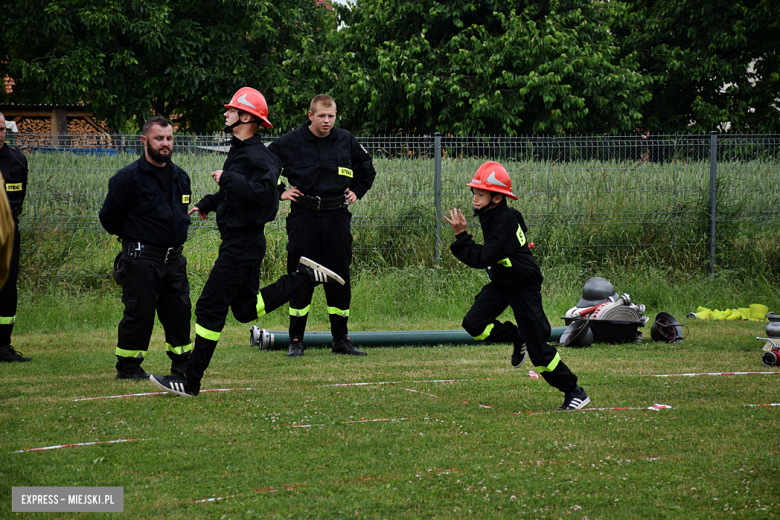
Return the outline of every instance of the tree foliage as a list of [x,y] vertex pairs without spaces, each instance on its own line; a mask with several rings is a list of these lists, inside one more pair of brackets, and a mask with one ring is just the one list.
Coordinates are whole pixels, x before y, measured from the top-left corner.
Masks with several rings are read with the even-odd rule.
[[241,86],[250,85],[265,93],[276,129],[289,130],[303,120],[311,97],[321,92],[333,95],[339,106],[340,124],[352,130],[372,133],[541,134],[708,131],[728,126],[733,131],[780,131],[780,0],[480,0],[356,0],[350,7],[334,4],[338,17],[314,0],[7,0],[0,12],[0,73],[16,80],[12,102],[67,104],[82,101],[114,128],[136,129],[148,115],[175,116],[182,130],[203,131],[221,128],[221,105]]
[[558,134],[629,131],[641,124],[641,106],[649,100],[648,79],[637,73],[633,55],[618,57],[618,45],[608,28],[611,19],[620,14],[621,5],[613,2],[476,0],[463,2],[427,0],[361,0],[349,10],[339,9],[343,26],[326,52],[291,53],[288,65],[313,82],[336,97],[344,126],[368,132],[440,132],[458,134],[495,133],[517,134],[532,133]]
[[730,131],[780,131],[780,2],[771,0],[624,0],[628,6],[628,16],[616,20],[613,30],[620,38],[624,56],[634,52],[640,64],[642,73],[655,78],[652,88],[653,100],[644,107],[645,118],[644,127],[654,132],[701,131],[725,129],[724,122],[730,122]]
[[317,6],[313,0],[6,0],[0,14],[0,47],[8,59],[0,61],[0,72],[14,78],[16,83],[11,101],[34,103],[89,103],[96,116],[118,129],[130,119],[138,126],[151,114],[175,116],[180,129],[196,131],[213,130],[222,126],[222,106],[239,87],[252,86],[265,93],[270,106],[276,102],[273,89],[286,76],[281,66],[286,51],[301,47],[303,41],[316,39],[332,28],[332,21],[325,8]]

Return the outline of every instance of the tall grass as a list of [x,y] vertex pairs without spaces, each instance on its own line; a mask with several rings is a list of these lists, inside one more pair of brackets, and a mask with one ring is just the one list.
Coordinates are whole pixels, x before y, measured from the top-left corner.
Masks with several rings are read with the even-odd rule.
[[[446,148],[442,166],[441,210],[457,207],[470,212],[470,194],[466,185],[481,162],[496,157],[508,167],[519,200],[511,204],[522,211],[531,229],[528,237],[536,244],[535,254],[545,268],[572,264],[593,273],[607,266],[652,266],[705,273],[710,265],[709,236],[710,192],[708,159],[698,157],[657,161],[606,154],[598,158],[581,158],[569,151],[566,161],[540,156],[536,148],[510,154],[505,149]],[[97,218],[111,175],[137,158],[137,146],[109,156],[78,155],[71,153],[29,152],[30,184],[22,224],[24,245],[23,268],[25,283],[59,283],[101,287],[107,279],[112,259],[119,247],[101,228]],[[377,171],[375,186],[352,210],[356,272],[376,267],[434,266],[436,215],[434,204],[434,161],[428,146],[392,154],[373,141],[367,143]],[[745,160],[724,160],[718,163],[716,265],[720,269],[775,278],[780,274],[780,239],[777,232],[780,185],[777,159],[755,157]],[[206,277],[216,255],[219,239],[213,216],[207,221],[194,220],[185,249],[193,277]],[[189,173],[193,184],[193,202],[217,188],[207,173],[222,167],[225,155],[182,146],[173,159]],[[283,273],[286,258],[284,220],[290,205],[282,203],[277,219],[266,227],[268,246],[265,270],[274,275]],[[457,263],[446,250],[453,233],[442,223],[442,266],[451,267]],[[469,216],[469,231],[479,236],[478,222]]]

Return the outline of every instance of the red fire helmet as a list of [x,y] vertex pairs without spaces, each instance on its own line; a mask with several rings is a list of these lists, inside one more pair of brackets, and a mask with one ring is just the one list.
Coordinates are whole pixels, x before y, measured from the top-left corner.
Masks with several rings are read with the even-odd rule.
[[269,128],[274,128],[268,119],[268,110],[266,101],[263,95],[258,91],[250,87],[243,87],[236,92],[229,103],[223,106],[227,108],[234,108],[249,113],[258,117],[261,121],[263,125]]
[[482,164],[475,173],[473,179],[467,186],[497,193],[503,194],[514,200],[518,200],[516,196],[512,193],[512,182],[506,170],[499,162],[489,161]]

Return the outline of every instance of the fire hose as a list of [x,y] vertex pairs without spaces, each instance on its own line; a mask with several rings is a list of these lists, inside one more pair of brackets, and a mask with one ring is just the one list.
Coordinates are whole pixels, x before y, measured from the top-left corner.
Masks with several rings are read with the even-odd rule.
[[[379,331],[351,332],[348,337],[356,347],[422,346],[453,344],[459,345],[468,344],[487,343],[475,339],[463,330],[435,330],[431,331]],[[250,331],[250,346],[257,346],[261,350],[280,350],[287,349],[289,345],[289,335],[287,331],[273,331],[253,326]],[[328,332],[307,332],[305,336],[305,347],[332,347],[332,335]],[[566,328],[567,327],[552,327],[550,336],[546,341],[557,343]]]

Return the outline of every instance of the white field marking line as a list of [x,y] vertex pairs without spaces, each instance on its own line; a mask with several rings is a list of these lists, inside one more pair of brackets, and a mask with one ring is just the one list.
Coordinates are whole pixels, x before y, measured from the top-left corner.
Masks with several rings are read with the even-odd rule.
[[204,499],[196,500],[192,503],[208,503],[235,497],[240,496],[238,495],[228,495],[230,496],[219,497],[215,497]]
[[[75,399],[74,402],[85,401],[89,401],[107,399],[123,398],[128,397],[136,397],[158,395],[166,395],[168,392],[152,392],[148,393],[142,393],[118,395],[97,397],[83,398]],[[238,390],[256,390],[253,388],[226,388],[224,389],[211,389],[201,390],[200,393],[219,392],[224,392]]]
[[[614,407],[610,408],[608,407],[606,408],[585,408],[577,411],[583,412],[590,411],[610,411],[633,410],[647,410],[651,408],[639,407]],[[554,411],[540,411],[514,412],[513,415],[537,415],[559,413],[572,413],[569,411],[560,411],[556,410]]]
[[[225,496],[207,498],[193,501],[192,503],[212,503],[221,500],[226,500],[224,499],[239,497],[248,493],[237,493],[237,494]],[[258,489],[254,490],[254,494],[265,493],[275,493],[278,491],[292,491],[296,489],[296,487],[290,486],[286,486],[279,489],[272,487],[262,489]]]
[[[379,422],[395,422],[412,420],[413,419],[404,417],[402,418],[380,418],[370,419],[362,418],[358,420],[342,422],[338,424],[346,425]],[[288,427],[295,428],[311,428],[316,426],[323,427],[328,425],[323,423],[319,424],[307,424],[293,423],[289,425],[276,425],[272,428],[284,428]]]
[[418,393],[432,397],[437,398],[442,398],[441,396],[437,396],[437,395],[419,391],[419,390],[405,388],[404,390],[408,391],[409,392]]
[[753,407],[762,407],[769,406],[771,407],[776,406],[780,407],[780,403],[769,403],[765,404],[746,404],[742,406]]
[[671,374],[661,374],[651,375],[651,377],[685,377],[704,376],[702,375],[711,376],[741,375],[780,375],[780,372],[715,372],[713,373],[693,373]]
[[128,397],[135,397],[155,395],[161,395],[166,392],[152,392],[150,393],[144,393],[128,394],[108,396],[84,398],[74,399],[73,402],[98,400],[107,399],[123,398]]
[[490,378],[480,378],[476,379],[451,379],[429,380],[412,380],[392,381],[370,382],[344,383],[322,385],[318,385],[318,387],[331,387],[354,386],[381,385],[385,385],[407,383],[431,383],[454,382],[485,381],[490,381]]
[[[436,398],[443,399],[443,397],[413,389],[403,388],[409,392],[418,393]],[[506,411],[506,410],[492,406],[484,404],[476,403],[478,407],[482,407],[488,409],[493,409],[502,411]],[[474,404],[466,400],[462,400],[462,403],[467,404]]]
[[12,453],[19,453],[28,452],[49,450],[65,448],[87,446],[102,444],[107,444],[131,442],[150,440],[151,439],[119,439],[121,440],[99,441],[95,441],[89,442],[68,444],[56,445],[44,447],[18,450]]

